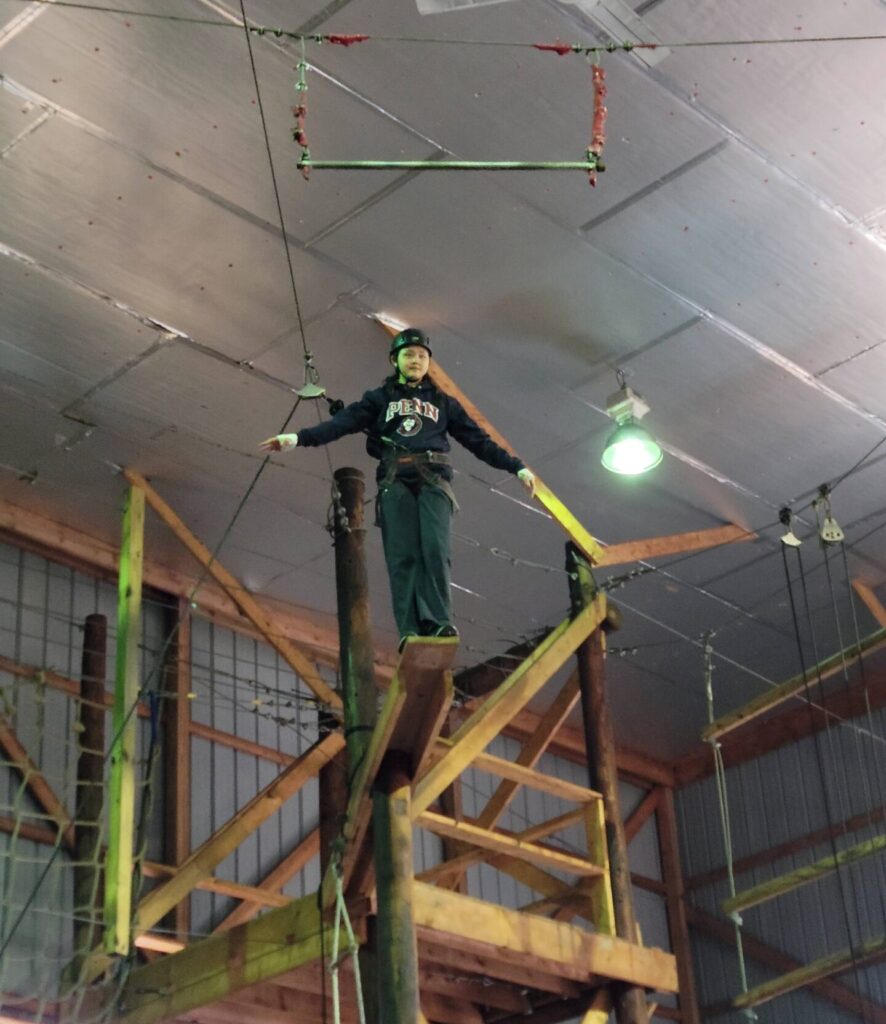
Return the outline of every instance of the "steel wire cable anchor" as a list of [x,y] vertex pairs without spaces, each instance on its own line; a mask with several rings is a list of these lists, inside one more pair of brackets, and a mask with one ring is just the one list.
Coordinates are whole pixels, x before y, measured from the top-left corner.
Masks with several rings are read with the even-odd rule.
[[311,352],[306,350],[304,356],[304,382],[301,388],[297,389],[296,393],[300,399],[318,399],[326,396],[326,389],[319,382],[319,373],[313,362],[313,356]]

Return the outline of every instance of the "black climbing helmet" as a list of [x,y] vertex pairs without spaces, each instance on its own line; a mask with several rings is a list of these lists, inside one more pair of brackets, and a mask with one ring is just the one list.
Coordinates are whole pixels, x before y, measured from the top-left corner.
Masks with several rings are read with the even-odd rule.
[[405,328],[392,338],[390,352],[389,354],[391,359],[395,359],[399,351],[403,348],[410,346],[418,346],[423,347],[430,356],[432,352],[427,335],[422,331],[416,328]]

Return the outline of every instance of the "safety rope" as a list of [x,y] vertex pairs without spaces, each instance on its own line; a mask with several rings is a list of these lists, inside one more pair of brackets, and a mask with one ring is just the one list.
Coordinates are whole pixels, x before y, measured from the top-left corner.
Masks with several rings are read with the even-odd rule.
[[[345,846],[345,840],[342,834],[332,843],[330,866],[335,886],[335,914],[333,928],[332,948],[330,952],[329,971],[331,980],[334,1024],[341,1024],[341,1007],[339,973],[341,965],[350,957],[354,973],[358,1019],[358,1024],[366,1024],[366,1020],[359,960],[359,945],[356,940],[343,892],[342,858]],[[341,934],[342,925],[344,926],[347,942],[345,951],[340,954]],[[321,916],[324,911],[321,905]]]
[[[716,786],[730,898],[734,898],[736,894],[732,832],[724,764],[721,745],[716,736],[710,736],[707,741],[711,747],[714,761]],[[715,634],[709,631],[703,635],[704,679],[709,725],[715,722],[712,678],[714,669],[712,640]],[[748,984],[742,934],[743,919],[738,911],[732,911],[728,916],[734,927],[736,948],[738,957],[739,973],[742,994],[748,994]],[[756,1021],[758,1016],[752,1007],[745,1007],[739,1012],[746,1020]]]

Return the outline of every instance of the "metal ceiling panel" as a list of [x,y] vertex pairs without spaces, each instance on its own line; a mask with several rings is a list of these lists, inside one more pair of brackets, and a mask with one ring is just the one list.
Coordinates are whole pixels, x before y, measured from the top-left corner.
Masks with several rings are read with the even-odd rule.
[[[202,3],[185,0],[174,5],[177,16],[208,19],[222,25],[175,23],[59,8],[39,20],[4,47],[4,74],[60,109],[59,117],[74,118],[84,131],[107,133],[116,145],[144,164],[146,173],[169,176],[226,208],[237,207],[274,226],[279,222],[247,46],[242,29]],[[290,40],[288,53],[279,39],[253,37],[253,51],[288,229],[304,241],[348,209],[361,206],[377,190],[390,184],[396,177],[393,171],[373,177],[346,175],[332,179],[314,176],[308,185],[294,167],[299,151],[292,139],[296,49]],[[396,152],[404,158],[425,158],[432,148],[359,100],[314,75],[307,102],[325,114],[308,118],[311,147],[332,157],[341,156],[351,140],[356,138],[369,158]],[[37,65],[51,70],[50,80],[33,75]],[[297,13],[287,4],[286,23]],[[301,4],[305,16],[313,5]]]
[[260,438],[256,438],[255,411],[262,408],[272,423],[282,422],[293,403],[293,397],[255,377],[212,359],[187,346],[173,343],[163,347],[77,406],[79,413],[98,422],[105,416],[111,424],[116,417],[123,419],[130,413],[154,422],[161,428],[174,423],[176,428],[237,451],[254,451]]
[[[1,186],[6,214],[2,240],[32,258],[132,307],[135,311],[236,357],[256,348],[256,339],[276,339],[293,321],[291,290],[279,234],[245,221],[177,183],[147,171],[138,161],[55,117],[15,149],[5,163]],[[293,258],[305,317],[327,308],[340,293],[354,290],[356,280],[310,256],[294,251]]]
[[[886,173],[886,132],[882,124],[882,70],[886,53],[882,39],[869,42],[675,49],[658,70],[678,93],[767,154],[778,168],[856,218],[882,205]],[[797,7],[752,0],[748,3],[700,4],[685,0],[672,0],[652,7],[645,19],[663,39],[801,39],[832,36],[883,35],[883,7],[868,0],[847,0],[839,4],[814,0]],[[847,175],[847,167],[868,168],[872,173]]]
[[733,144],[595,228],[592,223],[588,236],[594,244],[695,303],[700,311],[708,312],[814,373],[881,340],[886,301],[880,284],[886,271],[886,251],[863,237],[786,178],[776,175],[758,156]]
[[43,267],[32,265],[0,250],[0,294],[3,298],[4,316],[0,337],[9,350],[9,359],[15,349],[19,358],[32,360],[36,380],[42,380],[38,366],[52,367],[77,378],[82,392],[98,381],[118,371],[157,340],[157,332],[101,295],[77,286],[76,282]]

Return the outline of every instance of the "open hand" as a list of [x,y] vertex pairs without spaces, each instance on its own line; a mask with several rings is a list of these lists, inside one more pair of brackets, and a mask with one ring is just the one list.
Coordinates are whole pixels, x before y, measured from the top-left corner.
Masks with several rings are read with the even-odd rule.
[[519,471],[517,475],[524,487],[529,493],[531,497],[534,497],[536,486],[536,479],[533,473],[529,469],[525,468]]
[[287,451],[294,449],[298,443],[298,433],[282,434],[271,437],[261,442],[259,446],[259,450],[269,453]]

